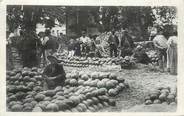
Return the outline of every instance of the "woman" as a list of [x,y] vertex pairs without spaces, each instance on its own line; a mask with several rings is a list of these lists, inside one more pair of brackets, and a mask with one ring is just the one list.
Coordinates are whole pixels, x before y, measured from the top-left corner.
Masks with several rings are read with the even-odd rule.
[[177,31],[176,31],[172,33],[174,34],[173,35],[169,37],[168,41],[167,42],[168,47],[167,52],[167,62],[168,60],[167,64],[167,68],[170,73],[171,74],[176,75],[177,73]]

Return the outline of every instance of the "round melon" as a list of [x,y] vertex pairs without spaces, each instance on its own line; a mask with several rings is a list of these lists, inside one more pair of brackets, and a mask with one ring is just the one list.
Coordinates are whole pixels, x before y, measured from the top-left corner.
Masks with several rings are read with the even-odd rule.
[[112,79],[117,79],[117,75],[114,73],[110,73],[109,78]]
[[86,74],[83,74],[81,77],[81,79],[85,80],[86,82],[89,78],[90,77]]
[[98,79],[99,75],[98,72],[94,72],[92,73],[91,74],[91,78],[94,79]]
[[124,77],[120,76],[116,78],[119,83],[124,83],[125,80]]
[[43,112],[42,108],[38,106],[39,107],[34,107],[32,111],[33,112]]
[[56,91],[54,90],[47,90],[45,93],[46,96],[50,96],[51,97],[55,95],[56,93]]
[[157,99],[158,97],[159,96],[155,93],[153,93],[150,95],[150,99],[153,100]]
[[75,86],[78,84],[77,80],[75,79],[71,79],[70,81],[70,85]]
[[109,105],[114,106],[116,106],[116,102],[115,99],[109,99]]
[[170,103],[175,101],[175,96],[173,94],[169,94],[167,97],[167,101]]
[[46,96],[42,94],[38,94],[35,96],[35,100],[38,101],[43,101]]
[[163,94],[159,95],[159,99],[162,101],[166,101],[167,97],[166,93],[161,93]]
[[161,104],[161,101],[159,99],[155,99],[153,102],[153,104]]
[[69,109],[70,107],[67,103],[62,100],[57,100],[54,102],[58,105],[59,109],[59,110],[63,111]]
[[150,100],[146,100],[145,102],[145,106],[146,105],[152,104],[152,101]]
[[104,106],[100,103],[97,104],[97,105],[99,109],[102,109],[103,107]]
[[116,96],[118,94],[117,90],[113,89],[109,89],[108,93],[110,97],[111,96]]
[[57,112],[59,109],[58,105],[54,103],[51,103],[46,106],[46,111],[51,112]]
[[23,105],[17,104],[16,104],[12,106],[11,109],[13,112],[19,112],[23,111]]
[[105,82],[100,81],[97,83],[97,87],[100,88],[106,87],[106,86]]

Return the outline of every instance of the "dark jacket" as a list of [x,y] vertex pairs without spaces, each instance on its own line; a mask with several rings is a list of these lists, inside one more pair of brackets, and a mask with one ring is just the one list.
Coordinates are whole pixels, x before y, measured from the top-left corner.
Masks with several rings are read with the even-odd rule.
[[117,46],[119,45],[119,40],[117,36],[115,35],[110,35],[108,41],[109,44],[113,44]]
[[[46,78],[47,76],[46,81],[48,85],[49,86],[51,86],[52,89],[53,86],[53,88],[60,85],[63,85],[66,78],[65,76],[66,74],[64,70],[63,65],[55,63],[53,64],[49,64],[44,70],[43,74]],[[53,82],[50,82],[49,77],[52,78],[52,77],[56,77],[57,78],[53,80]],[[54,82],[54,84],[49,84],[52,83],[53,83]],[[47,87],[49,88],[51,88],[49,87]]]
[[130,48],[128,47],[133,48],[134,48],[134,43],[132,39],[129,35],[124,35],[121,39],[121,47],[124,48]]

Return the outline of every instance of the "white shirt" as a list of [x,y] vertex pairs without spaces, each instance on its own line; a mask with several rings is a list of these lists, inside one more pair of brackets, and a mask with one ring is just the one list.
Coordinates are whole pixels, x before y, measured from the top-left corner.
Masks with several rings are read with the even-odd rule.
[[49,37],[45,36],[47,37],[41,38],[42,45],[45,45],[46,43],[49,39]]
[[80,38],[80,42],[81,41],[84,43],[90,43],[91,41],[89,37],[85,36],[86,37],[81,36]]
[[[153,40],[154,45],[157,47],[158,46],[162,47],[162,48],[167,48],[167,39],[163,35],[156,35],[155,38]],[[158,43],[156,44],[156,43]],[[157,45],[157,44],[159,44]]]

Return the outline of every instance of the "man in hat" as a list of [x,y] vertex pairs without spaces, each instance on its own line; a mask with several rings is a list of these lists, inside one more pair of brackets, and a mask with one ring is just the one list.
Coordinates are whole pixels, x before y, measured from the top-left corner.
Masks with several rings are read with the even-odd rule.
[[89,52],[89,43],[91,42],[90,38],[86,36],[86,32],[84,31],[82,31],[82,35],[79,40],[81,41],[82,48],[82,52],[86,53],[85,54],[86,56]]
[[53,89],[58,86],[63,86],[66,78],[65,76],[66,74],[65,72],[62,64],[59,64],[60,61],[56,58],[53,56],[48,56],[47,58],[50,62],[50,64],[45,68],[43,73],[43,77],[45,77],[44,89]]
[[125,30],[123,35],[121,39],[121,56],[123,57],[127,56],[131,56],[133,53],[134,46],[135,46],[132,38],[129,34],[127,30]]
[[119,40],[117,36],[115,34],[115,30],[113,30],[111,35],[109,37],[108,41],[110,49],[110,56],[113,57],[113,53],[116,58],[117,56],[117,49],[119,44]]
[[159,58],[159,67],[161,72],[165,71],[164,70],[164,64],[166,64],[167,58],[167,52],[166,54],[167,48],[167,40],[163,34],[163,31],[160,27],[158,30],[158,34],[154,37],[153,41],[154,45],[158,52]]

